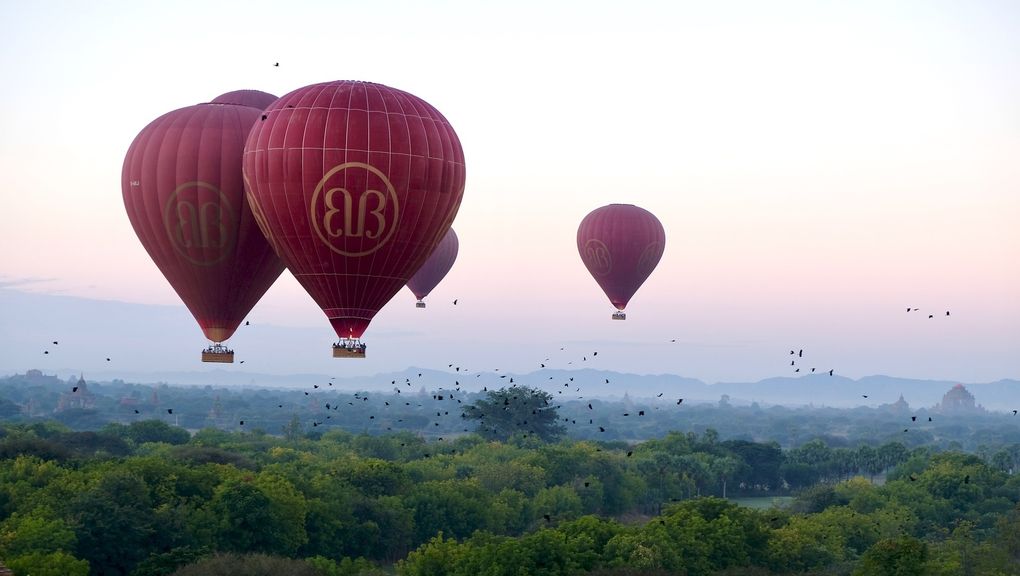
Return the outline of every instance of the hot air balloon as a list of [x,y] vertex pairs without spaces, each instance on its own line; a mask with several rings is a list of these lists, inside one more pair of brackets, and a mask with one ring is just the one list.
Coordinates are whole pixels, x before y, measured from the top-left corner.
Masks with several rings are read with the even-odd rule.
[[424,262],[449,229],[458,211],[465,184],[464,156],[458,137],[444,116],[425,101],[409,93],[375,83],[336,81],[302,87],[270,104],[252,130],[245,147],[243,168],[249,197],[261,229],[294,276],[324,312],[341,341],[333,345],[333,357],[364,357],[365,348],[360,338],[377,312],[397,293]]
[[225,93],[220,95],[213,99],[210,103],[217,104],[232,104],[251,107],[263,110],[276,100],[276,96],[262,91],[247,89],[243,89]]
[[448,232],[437,245],[426,261],[416,273],[408,280],[407,285],[417,299],[416,308],[425,308],[426,304],[423,300],[442,280],[451,269],[457,257],[459,246],[458,236],[451,227]]
[[625,204],[611,204],[594,210],[582,220],[577,233],[577,247],[584,264],[617,310],[612,317],[619,320],[626,319],[625,309],[629,301],[658,264],[664,249],[665,235],[662,225],[653,214],[637,206]]
[[261,117],[262,110],[246,106],[207,103],[179,109],[157,118],[140,132],[129,147],[122,169],[122,195],[130,222],[147,252],[198,322],[212,345],[203,351],[202,361],[233,362],[233,352],[222,345],[285,268],[256,224],[245,196],[241,167],[244,142],[252,125]]

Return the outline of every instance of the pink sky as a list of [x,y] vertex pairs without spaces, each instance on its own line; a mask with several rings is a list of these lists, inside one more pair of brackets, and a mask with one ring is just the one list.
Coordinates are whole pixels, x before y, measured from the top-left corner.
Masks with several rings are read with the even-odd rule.
[[[413,364],[446,367],[427,351],[433,344],[456,348],[472,359],[529,368],[532,356],[563,342],[593,341],[618,345],[607,367],[648,372],[669,371],[712,381],[784,374],[774,351],[810,342],[823,360],[852,377],[875,373],[968,380],[1020,377],[1020,84],[1020,8],[1008,2],[870,2],[836,5],[802,2],[636,2],[623,11],[610,2],[516,4],[500,11],[464,1],[432,6],[386,1],[354,7],[298,0],[301,9],[280,13],[267,3],[238,10],[188,2],[160,11],[129,2],[84,7],[8,3],[0,7],[0,52],[9,88],[0,97],[9,115],[0,137],[1,203],[8,220],[0,230],[0,283],[18,283],[21,290],[151,304],[180,304],[135,238],[124,212],[118,181],[125,151],[138,130],[160,114],[242,87],[282,94],[309,83],[345,78],[375,81],[415,93],[441,110],[460,135],[467,159],[468,185],[455,227],[461,242],[459,261],[419,312],[409,292],[400,293],[365,334],[377,359],[343,369],[370,372]],[[626,324],[609,321],[612,308],[580,263],[573,240],[578,222],[592,209],[613,202],[634,203],[655,213],[666,228],[667,248],[658,268],[630,303]],[[321,329],[322,346],[333,337],[320,311],[286,273],[251,314],[261,325]],[[298,34],[313,13],[318,21],[361,18],[389,26],[346,29],[342,51],[330,34]],[[907,306],[954,314],[938,324],[905,314]],[[158,358],[165,366],[202,369],[190,356]],[[21,368],[21,359],[0,354],[0,368]],[[217,34],[193,31],[198,12]],[[661,346],[673,337],[689,343],[682,349]],[[188,349],[203,344],[197,326]],[[303,368],[280,362],[280,372]],[[318,370],[337,366],[326,357]]]

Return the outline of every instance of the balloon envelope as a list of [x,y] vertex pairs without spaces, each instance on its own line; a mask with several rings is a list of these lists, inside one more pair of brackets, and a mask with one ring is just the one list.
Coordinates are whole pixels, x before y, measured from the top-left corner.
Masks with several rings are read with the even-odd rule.
[[263,112],[247,106],[199,104],[170,112],[154,120],[139,133],[128,149],[122,169],[122,195],[129,219],[139,239],[155,263],[196,319],[208,339],[218,343],[226,340],[283,270],[283,265],[265,239],[252,216],[244,191],[241,167],[243,147],[248,131]]
[[629,301],[658,264],[664,249],[665,237],[662,225],[653,214],[636,206],[625,204],[612,204],[594,210],[582,220],[577,233],[577,247],[584,264],[615,307],[620,311],[624,310]]
[[229,104],[246,106],[263,110],[276,100],[276,96],[262,91],[247,89],[242,89],[222,94],[213,99],[210,103],[215,104]]
[[424,264],[407,282],[408,287],[419,301],[423,300],[442,280],[451,269],[456,259],[459,248],[459,240],[454,230],[451,228],[437,245]]
[[348,81],[336,81],[303,87],[280,98],[267,109],[251,131],[244,153],[244,171],[250,199],[261,227],[293,275],[321,307],[340,338],[360,338],[376,313],[402,288],[448,230],[459,208],[465,184],[464,156],[459,139],[447,120],[433,107],[416,96],[380,84]]

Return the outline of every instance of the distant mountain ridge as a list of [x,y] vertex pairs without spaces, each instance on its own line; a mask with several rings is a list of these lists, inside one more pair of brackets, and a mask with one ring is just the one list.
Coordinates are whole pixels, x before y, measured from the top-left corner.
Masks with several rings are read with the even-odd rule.
[[[338,390],[381,392],[399,388],[408,392],[458,387],[471,392],[513,385],[538,387],[566,400],[582,396],[590,398],[648,398],[675,401],[682,398],[689,403],[718,402],[725,395],[732,404],[751,404],[850,408],[866,406],[874,407],[895,402],[901,395],[912,409],[931,408],[940,402],[944,394],[959,382],[948,380],[924,380],[875,375],[855,380],[837,375],[815,374],[798,377],[773,377],[754,382],[728,382],[709,384],[697,379],[670,374],[641,375],[591,369],[572,370],[544,369],[524,374],[493,372],[458,372],[411,367],[405,370],[368,376],[335,377],[311,373],[279,375],[221,370],[182,372],[97,372],[84,375],[91,381],[110,381],[116,379],[134,383],[163,383],[182,386],[285,388],[332,384]],[[992,411],[1009,411],[1020,407],[1020,380],[1005,379],[986,383],[963,383],[975,397],[977,403]],[[70,370],[56,372],[65,378]]]

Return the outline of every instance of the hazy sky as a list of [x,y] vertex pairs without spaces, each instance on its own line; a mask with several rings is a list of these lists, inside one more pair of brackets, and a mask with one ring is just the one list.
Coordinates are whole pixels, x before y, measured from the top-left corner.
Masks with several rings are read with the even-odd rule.
[[[932,1],[523,1],[499,4],[473,1],[63,2],[0,2],[1,171],[0,283],[22,291],[175,306],[175,314],[191,319],[133,234],[119,190],[122,160],[133,137],[162,113],[244,87],[282,95],[307,84],[339,79],[370,80],[414,93],[439,108],[458,132],[466,154],[467,186],[455,227],[460,239],[460,259],[421,311],[405,289],[378,315],[364,337],[371,347],[365,362],[329,359],[334,334],[317,306],[286,271],[249,316],[265,338],[291,331],[302,337],[260,342],[262,371],[372,373],[414,365],[445,369],[455,358],[476,368],[534,369],[550,349],[601,350],[599,367],[640,373],[671,372],[713,381],[788,375],[788,349],[804,348],[818,364],[852,378],[873,373],[977,381],[1020,376],[1020,8],[1013,0]],[[660,265],[629,304],[626,322],[611,321],[612,307],[580,262],[575,245],[576,226],[590,210],[612,202],[633,203],[654,212],[664,224],[668,241]],[[203,369],[196,352],[205,342],[196,324],[180,355],[156,351],[132,368]],[[94,325],[98,342],[145,342],[163,329],[157,321],[128,330]],[[35,365],[0,342],[0,369],[23,369]],[[65,326],[69,319],[43,316],[37,325]],[[288,351],[298,346],[318,351],[308,358]]]

